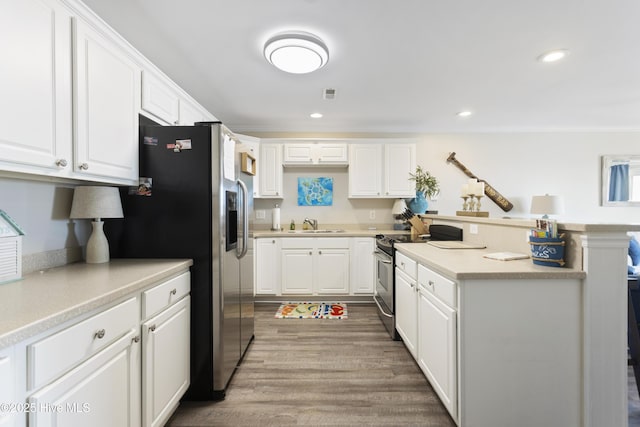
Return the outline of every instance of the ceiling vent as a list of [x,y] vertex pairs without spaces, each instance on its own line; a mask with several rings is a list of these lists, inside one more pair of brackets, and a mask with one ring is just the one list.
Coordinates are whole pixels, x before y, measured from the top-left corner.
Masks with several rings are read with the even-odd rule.
[[328,89],[324,89],[323,94],[323,98],[326,100],[331,100],[335,99],[336,94],[336,90],[331,88],[326,88]]

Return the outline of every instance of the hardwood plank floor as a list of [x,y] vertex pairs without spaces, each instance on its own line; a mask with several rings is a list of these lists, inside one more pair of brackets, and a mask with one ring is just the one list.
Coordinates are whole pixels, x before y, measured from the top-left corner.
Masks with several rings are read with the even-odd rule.
[[377,316],[375,304],[348,304],[348,320],[314,319],[274,319],[278,304],[256,304],[255,338],[233,378],[225,400],[220,402],[183,402],[169,421],[167,426],[284,426],[327,425],[342,426],[365,425],[454,427],[455,425],[417,365],[402,343],[391,340]]

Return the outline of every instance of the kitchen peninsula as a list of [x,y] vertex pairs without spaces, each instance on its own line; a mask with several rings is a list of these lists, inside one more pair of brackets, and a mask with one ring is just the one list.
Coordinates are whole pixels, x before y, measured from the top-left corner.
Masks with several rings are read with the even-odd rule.
[[[626,256],[629,238],[625,232],[640,230],[639,225],[609,224],[558,224],[566,239],[566,269],[533,265],[530,260],[499,261],[483,258],[485,254],[498,251],[529,252],[526,234],[536,223],[532,220],[466,218],[426,215],[424,219],[437,224],[448,224],[463,228],[466,243],[484,243],[486,249],[441,249],[422,244],[399,244],[396,274],[406,275],[413,286],[414,297],[398,298],[413,309],[414,317],[409,319],[398,318],[398,327],[417,342],[414,357],[459,425],[601,426],[625,424],[627,399],[626,390],[626,295],[627,291]],[[402,286],[398,284],[397,293],[402,296]]]

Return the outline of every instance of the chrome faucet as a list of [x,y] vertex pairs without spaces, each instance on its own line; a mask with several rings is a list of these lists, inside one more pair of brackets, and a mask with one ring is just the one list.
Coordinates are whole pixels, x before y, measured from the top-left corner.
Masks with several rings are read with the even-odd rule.
[[303,224],[310,224],[314,231],[318,229],[318,221],[315,219],[304,218]]

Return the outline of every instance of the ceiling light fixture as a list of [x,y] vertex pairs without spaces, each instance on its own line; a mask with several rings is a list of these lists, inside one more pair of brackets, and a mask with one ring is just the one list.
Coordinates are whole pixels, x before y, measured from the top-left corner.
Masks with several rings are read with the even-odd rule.
[[558,50],[553,50],[542,54],[537,57],[538,61],[546,63],[555,62],[560,60],[568,56],[569,52],[567,49],[556,49]]
[[471,116],[473,113],[470,111],[461,111],[457,113],[457,116],[460,117],[465,118]]
[[267,41],[264,46],[264,56],[269,62],[281,70],[289,73],[300,74],[308,73],[316,70],[322,67],[328,62],[329,56],[328,48],[321,39],[314,35],[306,32],[297,31],[276,34]]
[[317,113],[311,113],[310,116],[312,118],[316,118],[314,119],[321,118],[323,117],[323,114],[319,113],[315,112]]

